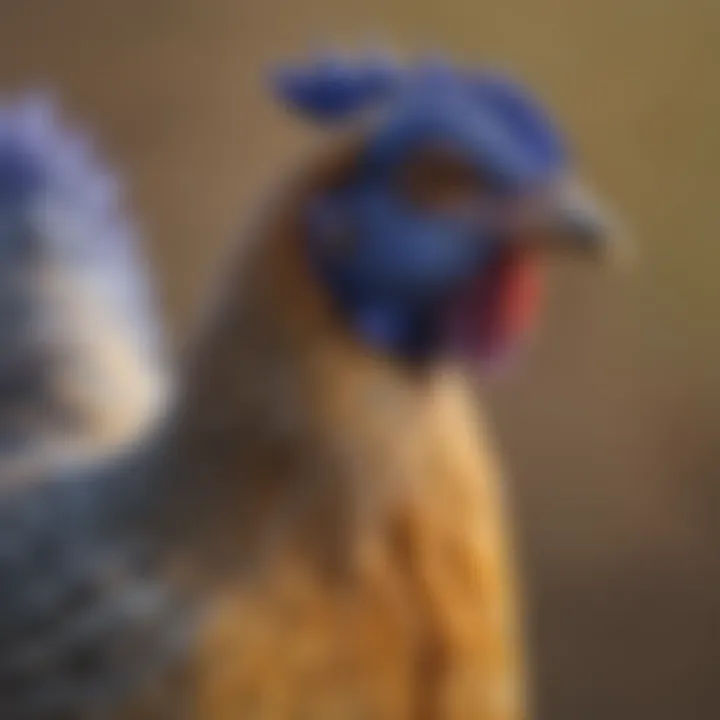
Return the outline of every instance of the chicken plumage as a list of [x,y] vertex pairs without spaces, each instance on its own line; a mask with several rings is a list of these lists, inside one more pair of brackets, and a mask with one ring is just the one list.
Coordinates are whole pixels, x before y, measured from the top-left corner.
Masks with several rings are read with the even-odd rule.
[[[200,329],[170,401],[160,337],[127,232],[116,246],[117,213],[71,202],[70,178],[95,179],[55,160],[57,143],[27,143],[11,122],[0,140],[0,247],[14,260],[3,267],[70,275],[72,292],[88,291],[81,308],[48,300],[40,276],[2,286],[10,300],[28,297],[39,316],[53,319],[60,352],[43,355],[46,376],[74,367],[76,380],[91,372],[114,396],[87,394],[70,406],[76,432],[67,439],[65,414],[57,432],[24,419],[50,396],[34,379],[23,385],[10,373],[0,403],[8,461],[41,453],[45,461],[5,481],[0,506],[0,713],[3,719],[247,718],[496,720],[526,717],[523,647],[511,535],[506,524],[501,473],[489,431],[472,389],[475,368],[497,359],[526,328],[534,305],[536,256],[554,247],[601,248],[599,214],[569,191],[569,164],[555,129],[524,91],[505,79],[448,68],[328,63],[282,74],[276,87],[287,104],[314,121],[344,126],[273,195],[227,265],[215,303]],[[31,328],[13,318],[0,331]],[[95,359],[121,356],[124,366]]]

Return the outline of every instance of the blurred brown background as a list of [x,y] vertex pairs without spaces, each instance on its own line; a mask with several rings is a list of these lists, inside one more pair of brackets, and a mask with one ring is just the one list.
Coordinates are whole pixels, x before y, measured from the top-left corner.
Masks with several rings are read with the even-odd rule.
[[305,52],[315,40],[332,39],[341,45],[388,39],[400,49],[446,49],[460,60],[499,62],[528,79],[555,108],[573,138],[589,175],[626,215],[642,245],[641,260],[631,274],[599,275],[582,268],[559,268],[542,340],[522,371],[491,394],[501,438],[514,475],[513,487],[530,588],[541,717],[551,720],[678,720],[720,717],[720,571],[717,564],[720,467],[720,326],[720,210],[714,194],[720,189],[720,6],[716,0],[428,0],[366,0],[346,4],[325,0],[0,0],[0,88],[40,82],[59,87],[72,113],[95,127],[128,174],[135,204],[144,220],[167,311],[181,330],[220,249],[227,244],[258,187],[284,166],[284,158],[302,142],[302,133],[268,102],[261,75],[272,61]]

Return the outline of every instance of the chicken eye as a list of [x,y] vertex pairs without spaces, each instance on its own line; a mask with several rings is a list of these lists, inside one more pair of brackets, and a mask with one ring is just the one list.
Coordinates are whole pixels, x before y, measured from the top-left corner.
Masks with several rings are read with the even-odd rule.
[[413,205],[423,210],[449,214],[471,212],[481,203],[484,185],[476,168],[455,153],[436,149],[429,149],[416,154],[402,166],[396,178],[397,187],[401,195]]

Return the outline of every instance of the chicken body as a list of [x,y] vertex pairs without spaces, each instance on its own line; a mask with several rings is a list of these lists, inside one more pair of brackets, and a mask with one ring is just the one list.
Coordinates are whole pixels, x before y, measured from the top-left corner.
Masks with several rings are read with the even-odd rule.
[[[509,334],[521,314],[511,271],[525,250],[527,219],[517,244],[516,214],[501,228],[488,224],[487,197],[524,204],[532,187],[533,222],[553,223],[588,245],[586,215],[568,214],[558,180],[562,158],[553,135],[523,95],[501,84],[432,72],[398,78],[376,70],[294,77],[288,86],[292,101],[313,115],[347,113],[359,102],[396,93],[399,115],[367,136],[367,127],[323,157],[314,156],[271,202],[228,265],[216,303],[200,328],[169,405],[168,376],[126,233],[115,233],[115,209],[87,201],[99,178],[78,171],[66,138],[57,149],[34,119],[0,127],[0,249],[22,282],[0,282],[3,332],[15,340],[0,348],[0,440],[0,718],[8,720],[517,720],[526,716],[523,646],[511,535],[506,525],[501,471],[469,380],[456,361],[441,352],[443,303],[459,288],[459,297],[483,301],[467,325],[473,351]],[[429,147],[437,157],[410,172],[411,201],[397,175]],[[458,166],[457,152],[438,158],[451,139],[475,164]],[[35,365],[48,383],[14,382]],[[47,404],[61,408],[55,423],[44,423]],[[17,299],[28,300],[31,314],[13,314]]]
[[191,473],[183,495],[175,491],[174,502],[185,503],[196,524],[195,540],[184,532],[184,540],[203,568],[218,564],[223,590],[201,641],[199,701],[203,718],[517,718],[523,716],[522,662],[499,470],[464,377],[448,368],[417,377],[365,351],[349,334],[342,332],[298,251],[296,215],[290,214],[262,232],[263,241],[233,269],[229,301],[217,316],[205,348],[194,367],[179,442],[183,471]]

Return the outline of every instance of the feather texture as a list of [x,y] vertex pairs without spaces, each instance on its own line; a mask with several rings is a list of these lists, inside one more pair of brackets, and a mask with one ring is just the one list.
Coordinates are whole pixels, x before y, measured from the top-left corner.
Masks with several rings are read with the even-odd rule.
[[88,137],[62,129],[53,101],[43,96],[29,96],[0,108],[0,317],[0,460],[6,468],[50,453],[56,463],[64,453],[72,463],[82,454],[99,455],[137,435],[160,410],[168,385],[162,338],[142,259],[137,253],[136,232],[122,211],[118,181],[94,156]]

